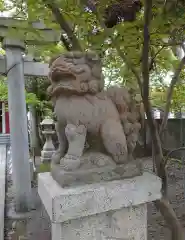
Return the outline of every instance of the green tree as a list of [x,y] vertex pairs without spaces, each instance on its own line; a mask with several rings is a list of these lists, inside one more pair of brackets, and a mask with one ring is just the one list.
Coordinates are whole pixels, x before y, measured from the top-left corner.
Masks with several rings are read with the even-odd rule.
[[[8,101],[8,87],[6,81],[6,79],[5,78],[1,78],[0,81],[0,100],[3,101]],[[35,94],[31,92],[29,93],[30,92],[26,92],[26,102],[28,105],[32,104],[30,105],[38,106],[40,103],[39,99],[37,98],[36,94]]]
[[[19,16],[29,22],[41,19],[45,22],[47,26],[53,29],[58,29],[61,33],[61,51],[65,50],[80,50],[95,49],[102,57],[106,71],[108,80],[112,78],[118,80],[119,84],[125,84],[140,91],[148,121],[153,143],[153,159],[155,163],[156,173],[162,180],[162,198],[154,203],[160,210],[172,232],[172,240],[184,240],[182,228],[169,202],[167,195],[167,179],[165,166],[166,161],[163,155],[160,137],[166,126],[168,114],[171,106],[174,90],[180,78],[180,73],[184,69],[185,57],[180,60],[173,55],[177,53],[178,46],[183,48],[184,36],[184,31],[185,9],[183,1],[167,1],[147,0],[143,3],[144,7],[141,11],[137,13],[137,20],[132,22],[124,22],[117,24],[112,28],[107,28],[103,17],[107,4],[115,12],[114,6],[107,1],[101,0],[96,4],[92,1],[76,1],[72,0],[64,1],[57,1],[41,0],[37,1],[31,0],[26,1],[28,2],[20,1],[13,2],[11,8],[14,8],[14,15]],[[164,71],[172,71],[173,72],[170,84],[166,91],[166,103],[164,107],[164,116],[161,127],[160,132],[158,132],[152,114],[151,107],[150,88],[152,84],[153,76],[161,76]],[[49,49],[57,49],[53,46],[47,46],[47,49],[41,48],[34,49],[35,53],[39,53],[41,59],[51,55]],[[88,6],[92,11],[84,10],[84,6]],[[33,29],[29,29],[32,34],[36,34]],[[120,2],[120,8],[125,3]],[[0,3],[4,8],[8,7]]]

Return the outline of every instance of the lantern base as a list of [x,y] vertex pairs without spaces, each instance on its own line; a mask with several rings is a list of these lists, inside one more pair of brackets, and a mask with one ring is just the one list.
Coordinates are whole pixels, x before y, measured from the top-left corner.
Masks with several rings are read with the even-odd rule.
[[52,156],[53,155],[55,151],[53,150],[46,150],[48,151],[44,150],[42,151],[41,152],[41,161],[42,163],[46,163],[51,162]]

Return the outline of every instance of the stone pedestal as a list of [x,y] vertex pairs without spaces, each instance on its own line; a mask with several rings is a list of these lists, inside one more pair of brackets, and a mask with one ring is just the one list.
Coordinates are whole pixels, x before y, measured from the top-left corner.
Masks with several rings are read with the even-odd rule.
[[61,188],[53,179],[49,173],[45,173],[39,174],[38,189],[41,199],[50,217],[52,224],[52,240],[116,240],[147,240],[147,203],[160,198],[161,182],[159,178],[152,174],[147,172],[140,176],[130,179],[109,182],[66,188]]

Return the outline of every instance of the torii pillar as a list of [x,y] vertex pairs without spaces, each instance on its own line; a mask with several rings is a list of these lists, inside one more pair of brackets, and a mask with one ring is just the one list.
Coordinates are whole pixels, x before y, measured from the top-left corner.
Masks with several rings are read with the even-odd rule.
[[27,118],[25,96],[25,84],[24,77],[23,60],[22,53],[25,49],[24,43],[17,41],[13,40],[5,39],[3,45],[6,51],[7,74],[8,82],[8,102],[10,118],[10,135],[12,154],[13,173],[12,173],[14,185],[14,190],[15,210],[19,212],[23,212],[28,211],[31,207],[31,180],[29,164],[29,154],[28,135]]

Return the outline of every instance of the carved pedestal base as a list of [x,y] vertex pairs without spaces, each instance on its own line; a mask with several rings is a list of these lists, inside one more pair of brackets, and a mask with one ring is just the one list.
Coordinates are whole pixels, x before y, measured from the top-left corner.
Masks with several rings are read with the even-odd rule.
[[122,240],[147,240],[147,208],[146,203],[161,198],[161,182],[159,178],[152,174],[148,173],[129,179],[100,183],[86,185],[67,188],[63,188],[58,185],[56,181],[52,178],[50,173],[39,174],[38,190],[42,201],[50,217],[52,224],[52,240],[113,240],[117,239]]
[[101,167],[94,167],[86,169],[78,169],[74,171],[65,171],[60,165],[56,164],[56,165],[52,164],[51,167],[51,174],[54,180],[58,182],[62,187],[76,186],[101,182],[105,181],[110,181],[124,179],[142,175],[143,173],[143,168],[142,164],[138,161],[131,161],[133,162],[121,165],[113,165]]
[[[60,162],[60,164],[51,163],[51,174],[54,180],[59,183],[59,185],[63,187],[76,186],[87,184],[97,183],[101,182],[119,180],[139,176],[143,174],[143,165],[141,161],[137,160],[129,160],[123,164],[119,165],[115,164],[111,157],[99,152],[87,152],[79,158],[70,161],[68,158],[66,162],[64,157]],[[74,167],[73,170],[71,166],[69,171],[68,168],[69,165]]]

